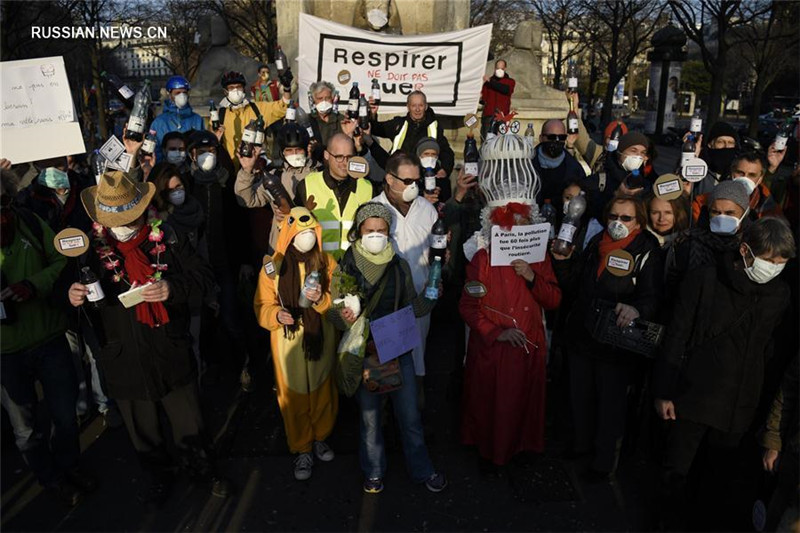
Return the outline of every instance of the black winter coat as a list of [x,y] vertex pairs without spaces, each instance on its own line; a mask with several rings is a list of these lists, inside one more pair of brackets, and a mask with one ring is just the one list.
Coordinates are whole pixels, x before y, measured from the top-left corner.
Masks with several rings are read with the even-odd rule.
[[537,204],[541,206],[544,202],[548,198],[559,213],[563,211],[563,207],[562,194],[567,185],[571,182],[583,183],[586,179],[586,175],[584,169],[573,156],[565,152],[565,157],[561,165],[555,168],[543,168],[540,164],[537,147],[536,154],[533,158],[533,165],[540,178],[541,188],[536,199]]
[[423,120],[418,123],[413,121],[408,114],[404,116],[398,116],[382,123],[371,119],[371,135],[387,138],[391,140],[401,131],[404,123],[408,121],[408,129],[400,150],[407,154],[416,154],[415,149],[419,140],[428,136],[427,128],[434,121],[438,121],[437,135],[436,139],[440,149],[439,160],[442,167],[448,175],[452,172],[455,162],[454,154],[444,133],[443,125],[441,121],[429,107]]
[[595,341],[590,335],[599,315],[595,303],[599,300],[630,305],[637,309],[642,319],[651,321],[656,317],[663,286],[663,261],[659,244],[654,236],[645,229],[624,249],[635,258],[635,268],[629,276],[618,277],[605,270],[597,277],[599,259],[599,243],[605,231],[593,237],[585,250],[581,254],[562,261],[553,261],[554,269],[564,296],[572,303],[570,313],[566,320],[566,328],[569,333],[567,342],[571,345],[574,353],[581,355],[616,359],[629,356],[629,352]]
[[[209,265],[199,257],[186,239],[180,239],[168,225],[162,223],[167,249],[161,256],[161,262],[169,266],[162,276],[169,283],[170,295],[165,304],[170,322],[160,327],[152,328],[137,321],[135,307],[125,309],[116,296],[128,288],[122,283],[116,283],[111,279],[113,272],[102,268],[94,250],[90,250],[89,264],[99,277],[105,294],[106,306],[97,312],[85,307],[98,332],[101,348],[97,359],[105,375],[108,395],[116,399],[158,400],[176,388],[186,385],[195,379],[196,372],[189,328],[190,315],[189,306],[199,307],[203,295],[213,289],[213,276]],[[141,246],[147,257],[155,243],[146,240]]]
[[789,303],[789,288],[782,280],[775,279],[765,284],[754,283],[745,275],[739,252],[725,254],[717,265],[705,267],[688,273],[681,286],[661,351],[656,362],[654,380],[654,394],[656,398],[672,400],[676,407],[676,415],[728,432],[744,432],[749,426],[757,409],[764,379],[765,361],[773,330],[780,320]]

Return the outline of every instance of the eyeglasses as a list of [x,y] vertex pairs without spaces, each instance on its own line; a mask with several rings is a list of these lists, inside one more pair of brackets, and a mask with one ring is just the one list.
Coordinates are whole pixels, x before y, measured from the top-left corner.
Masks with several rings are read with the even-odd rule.
[[344,154],[336,155],[331,153],[326,150],[326,151],[329,155],[331,157],[338,163],[342,163],[349,160],[351,158],[355,156],[351,154]]
[[566,134],[547,134],[543,136],[549,141],[557,141],[564,142],[568,139]]
[[410,185],[417,182],[418,180],[419,179],[411,178],[402,178],[396,175],[391,173],[386,173],[389,175],[398,180],[402,182],[406,185]]
[[619,220],[623,222],[630,222],[635,220],[635,216],[625,215],[619,215],[611,213],[609,213],[608,216],[608,220],[613,221]]

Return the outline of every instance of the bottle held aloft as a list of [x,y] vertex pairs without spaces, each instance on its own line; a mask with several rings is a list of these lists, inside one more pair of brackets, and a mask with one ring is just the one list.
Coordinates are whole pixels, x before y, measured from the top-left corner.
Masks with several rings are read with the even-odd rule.
[[582,191],[580,194],[570,199],[564,210],[565,215],[558,233],[557,238],[553,241],[552,250],[555,253],[564,256],[569,255],[575,235],[580,227],[581,219],[587,207],[586,198]]
[[286,57],[280,45],[278,45],[276,50],[275,57],[275,64],[279,74],[283,74],[288,68],[288,62]]
[[216,130],[219,129],[220,125],[219,117],[219,113],[214,101],[210,99],[209,104],[209,111],[210,119],[212,130]]
[[480,157],[477,147],[477,144],[473,134],[471,132],[467,134],[464,149],[464,171],[465,175],[478,176],[479,167],[478,164]]
[[126,138],[137,142],[143,141],[148,111],[151,102],[150,95],[150,80],[145,80],[143,86],[135,95],[134,100],[133,108],[127,123]]
[[373,79],[371,87],[371,95],[373,102],[375,106],[379,106],[381,101],[381,90],[380,85],[377,79]]

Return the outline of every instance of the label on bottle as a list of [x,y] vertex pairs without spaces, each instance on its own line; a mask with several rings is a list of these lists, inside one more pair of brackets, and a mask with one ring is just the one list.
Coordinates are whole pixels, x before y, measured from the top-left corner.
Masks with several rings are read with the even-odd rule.
[[371,93],[372,97],[375,102],[377,102],[381,100],[381,92],[380,88],[375,87],[377,88],[372,88]]
[[569,77],[568,80],[568,88],[571,89],[577,89],[578,87],[578,81],[577,77]]
[[431,176],[425,176],[424,186],[426,191],[434,191],[436,187],[436,179],[435,175]]
[[255,137],[255,141],[254,141],[256,145],[263,145],[264,139],[264,133],[261,131],[257,131]]
[[359,105],[358,99],[350,99],[348,105],[348,111],[353,113],[357,112]]
[[368,115],[368,107],[366,106],[362,106],[360,107],[359,108],[359,117],[366,118]]
[[283,71],[284,69],[284,64],[282,59],[281,58],[277,58],[275,63],[278,70],[279,71]]
[[551,240],[555,239],[556,235],[555,231],[555,227],[554,224],[550,223],[550,226],[548,239]]
[[690,123],[690,132],[695,133],[700,133],[702,129],[702,119],[697,117],[692,117]]
[[127,125],[127,130],[135,132],[142,133],[145,131],[145,120],[134,115],[130,115]]
[[210,117],[211,121],[216,122],[220,121],[219,120],[219,115],[218,110],[212,110],[214,111],[210,111]]
[[141,150],[146,153],[151,154],[154,152],[155,148],[155,141],[151,139],[145,139],[145,140],[142,145]]
[[312,139],[314,138],[314,134],[313,129],[310,125],[306,128],[310,139]]
[[573,238],[577,230],[577,227],[571,224],[564,222],[559,230],[558,236],[557,238],[564,241],[568,243],[573,243]]
[[438,298],[438,287],[430,287],[430,286],[426,288],[425,294],[425,298],[429,300],[437,300]]
[[291,108],[287,108],[285,115],[286,120],[289,121],[295,121],[296,119],[296,109],[292,107]]
[[607,151],[610,152],[616,151],[618,147],[619,143],[619,141],[615,139],[609,139],[607,146]]
[[127,85],[123,85],[119,90],[120,95],[126,100],[130,99],[135,95],[134,91],[130,89]]
[[786,148],[788,139],[786,135],[779,133],[776,137],[774,141],[774,149],[777,151],[782,151]]
[[242,142],[249,143],[254,143],[257,135],[255,131],[249,129],[245,129],[243,132],[242,138]]
[[478,163],[476,162],[465,162],[464,167],[464,171],[466,176],[467,175],[478,176]]
[[577,131],[579,128],[579,123],[577,118],[570,118],[568,121],[568,130],[573,131]]
[[446,249],[447,245],[447,235],[431,234],[431,247],[435,249],[441,250]]
[[681,162],[680,164],[681,168],[687,165],[695,156],[693,152],[682,152],[681,155]]
[[95,281],[86,285],[87,291],[86,299],[90,302],[95,302],[101,300],[105,297],[104,293],[99,281]]

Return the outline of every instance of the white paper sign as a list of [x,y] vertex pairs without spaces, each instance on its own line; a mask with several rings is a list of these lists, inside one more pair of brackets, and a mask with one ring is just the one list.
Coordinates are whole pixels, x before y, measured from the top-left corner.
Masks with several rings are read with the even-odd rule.
[[366,92],[373,79],[377,79],[381,89],[380,112],[406,113],[406,96],[416,89],[426,93],[428,103],[439,115],[462,116],[476,111],[481,90],[492,29],[492,24],[458,31],[423,35],[391,35],[361,30],[302,13],[299,16],[299,39],[298,100],[305,103],[310,84],[319,80],[330,81],[338,89],[344,104],[353,82],[358,82],[362,92]]
[[107,165],[109,168],[113,168],[127,173],[130,169],[132,161],[132,155],[127,153],[122,153],[116,161],[109,161]]
[[72,98],[63,58],[59,56],[16,61],[0,62],[0,157],[8,159],[14,164],[60,156],[85,153],[85,147],[79,124],[76,119]]
[[513,260],[521,259],[529,263],[536,263],[544,261],[545,257],[550,229],[550,223],[541,223],[543,224],[513,226],[510,231],[506,231],[498,226],[492,226],[491,255],[491,266],[509,266]]
[[99,150],[100,154],[108,161],[116,161],[121,154],[125,151],[125,146],[117,137],[112,135],[103,145]]

